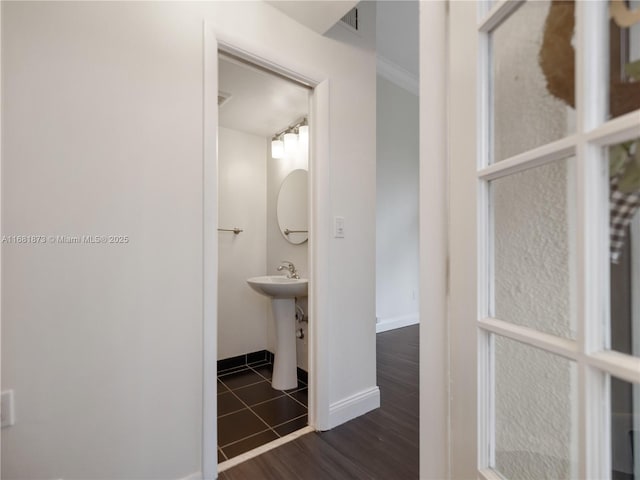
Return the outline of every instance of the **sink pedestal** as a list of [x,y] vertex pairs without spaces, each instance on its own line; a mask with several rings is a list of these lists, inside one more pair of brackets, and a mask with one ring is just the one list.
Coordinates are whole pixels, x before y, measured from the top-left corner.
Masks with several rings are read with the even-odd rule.
[[297,369],[295,327],[295,300],[292,298],[271,298],[272,309],[276,330],[276,345],[274,359],[272,382],[272,388],[279,390],[286,390],[296,388],[297,384]]
[[308,279],[292,278],[280,275],[269,275],[259,277],[253,277],[246,280],[249,286],[258,293],[271,298],[272,308],[276,331],[276,345],[274,359],[272,382],[272,388],[279,390],[294,389],[297,385],[296,327],[295,313],[295,297],[307,297],[308,287]]

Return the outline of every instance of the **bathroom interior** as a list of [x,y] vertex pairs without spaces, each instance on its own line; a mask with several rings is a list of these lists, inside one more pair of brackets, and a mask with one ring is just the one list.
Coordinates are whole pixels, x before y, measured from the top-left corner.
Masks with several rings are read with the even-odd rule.
[[303,428],[307,425],[308,373],[308,232],[309,88],[221,52],[219,56],[218,213],[218,462],[223,462]]

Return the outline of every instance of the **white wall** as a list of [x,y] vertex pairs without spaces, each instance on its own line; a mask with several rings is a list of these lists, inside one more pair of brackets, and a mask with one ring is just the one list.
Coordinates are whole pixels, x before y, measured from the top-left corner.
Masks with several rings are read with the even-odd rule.
[[218,269],[218,360],[266,349],[267,341],[268,312],[270,308],[269,299],[251,290],[246,282],[247,278],[265,274],[267,265],[267,223],[266,216],[267,210],[265,201],[267,188],[267,139],[262,137],[231,129],[220,127],[218,134],[218,197],[219,223],[221,228],[242,228],[243,232],[237,235],[229,232],[219,232],[218,237],[219,262]]
[[[277,215],[277,200],[280,187],[283,181],[293,170],[300,169],[308,170],[308,154],[298,154],[279,159],[268,158],[267,175],[267,268],[267,274],[283,274],[276,270],[283,260],[293,262],[298,272],[302,278],[309,278],[308,255],[308,242],[300,244],[292,244],[283,237],[279,227]],[[297,366],[308,372],[308,323],[297,323],[295,328],[303,328],[304,338],[296,338],[296,344]],[[269,350],[275,353],[275,331],[271,309],[269,309]],[[296,300],[308,316],[308,303],[307,298],[301,298]]]
[[3,234],[124,234],[131,240],[125,245],[3,245],[2,389],[15,389],[17,424],[2,431],[2,478],[175,479],[200,470],[202,415],[202,182],[203,18],[211,22],[220,34],[283,61],[299,63],[302,69],[331,80],[329,161],[317,168],[330,173],[329,191],[321,190],[318,200],[346,219],[346,239],[331,239],[329,253],[322,266],[328,277],[326,297],[317,298],[327,309],[326,326],[334,335],[327,347],[330,360],[328,401],[331,406],[375,386],[375,143],[375,57],[373,52],[317,35],[263,2],[167,3],[2,3],[3,137]]
[[418,1],[378,1],[376,5],[377,97],[377,122],[376,273],[376,311],[378,332],[417,323],[419,318],[418,311],[418,260],[419,107],[418,85],[419,71],[418,53],[419,49]]
[[418,22],[419,4],[418,0],[377,0],[376,5],[376,43],[377,55],[392,63],[417,79],[419,74],[419,27]]
[[418,96],[413,94],[378,75],[377,80],[377,131],[376,266],[376,313],[379,328],[389,325],[401,326],[418,321],[418,197],[419,147]]

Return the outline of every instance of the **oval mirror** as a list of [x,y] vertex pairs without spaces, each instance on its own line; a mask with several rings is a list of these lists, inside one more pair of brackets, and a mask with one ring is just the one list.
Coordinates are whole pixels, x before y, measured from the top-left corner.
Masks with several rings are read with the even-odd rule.
[[293,244],[301,244],[308,240],[308,182],[306,170],[298,169],[291,172],[282,182],[278,196],[277,203],[277,217],[280,230],[286,240]]

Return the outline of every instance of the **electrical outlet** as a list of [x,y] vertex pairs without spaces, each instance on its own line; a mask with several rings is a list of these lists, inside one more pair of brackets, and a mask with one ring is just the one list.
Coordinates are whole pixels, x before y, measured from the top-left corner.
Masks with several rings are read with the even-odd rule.
[[3,428],[15,425],[14,395],[13,390],[3,391],[1,395],[0,409],[1,427]]

